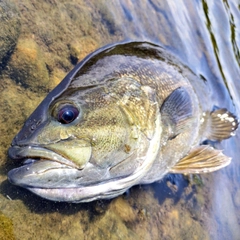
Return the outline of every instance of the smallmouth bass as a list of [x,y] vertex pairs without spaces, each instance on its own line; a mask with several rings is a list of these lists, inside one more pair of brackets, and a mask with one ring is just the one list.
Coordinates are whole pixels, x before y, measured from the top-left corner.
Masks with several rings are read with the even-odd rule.
[[238,126],[238,119],[225,108],[214,108],[209,95],[207,84],[174,56],[162,47],[146,42],[127,42],[103,47],[88,56],[73,69],[63,80],[42,102],[25,123],[22,129],[13,140],[12,145],[9,149],[10,158],[23,161],[23,166],[11,170],[8,174],[8,178],[11,183],[23,187],[44,198],[55,201],[78,202],[86,202],[98,199],[111,198],[118,196],[136,184],[147,184],[159,180],[167,173],[202,173],[214,171],[226,166],[230,163],[231,159],[209,145],[202,145],[203,141],[207,139],[217,141],[229,138],[233,135]]

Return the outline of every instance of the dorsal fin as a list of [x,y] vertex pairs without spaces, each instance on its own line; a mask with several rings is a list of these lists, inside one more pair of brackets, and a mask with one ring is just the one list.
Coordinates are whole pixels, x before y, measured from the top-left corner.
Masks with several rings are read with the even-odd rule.
[[190,118],[192,116],[193,112],[191,99],[189,94],[185,88],[181,87],[173,91],[165,100],[160,110],[161,112],[161,116],[163,124],[168,127],[168,132],[169,130],[170,135],[177,135],[181,130],[186,122],[186,120]]
[[221,150],[217,150],[212,147],[208,145],[201,145],[203,146],[198,146],[192,149],[187,156],[181,159],[170,171],[172,173],[188,173],[186,174],[195,173],[203,173],[215,171],[222,168],[226,166],[231,163],[231,158],[224,155]]

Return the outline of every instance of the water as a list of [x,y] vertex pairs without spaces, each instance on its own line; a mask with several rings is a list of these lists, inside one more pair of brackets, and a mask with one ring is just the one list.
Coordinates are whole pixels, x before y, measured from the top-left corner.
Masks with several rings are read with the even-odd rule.
[[[55,203],[44,200],[24,190],[11,185],[6,181],[6,172],[14,166],[6,156],[6,151],[12,139],[21,127],[22,123],[51,88],[56,85],[78,60],[96,48],[107,43],[124,40],[146,40],[160,44],[176,54],[197,74],[207,80],[214,105],[226,108],[240,116],[240,55],[239,51],[240,39],[240,3],[236,1],[154,1],[118,0],[120,1],[97,1],[45,2],[41,4],[34,1],[17,3],[18,14],[10,8],[9,12],[10,19],[17,19],[21,24],[21,31],[15,53],[4,59],[4,69],[1,73],[0,89],[1,93],[0,105],[3,113],[1,119],[0,183],[0,239],[217,239],[240,239],[240,135],[239,130],[235,137],[214,145],[220,149],[224,149],[225,154],[232,157],[231,165],[219,171],[199,176],[168,175],[159,183],[143,186],[135,186],[125,195],[110,201],[102,201],[85,204],[77,204]],[[0,6],[4,7],[4,2],[0,2]]]

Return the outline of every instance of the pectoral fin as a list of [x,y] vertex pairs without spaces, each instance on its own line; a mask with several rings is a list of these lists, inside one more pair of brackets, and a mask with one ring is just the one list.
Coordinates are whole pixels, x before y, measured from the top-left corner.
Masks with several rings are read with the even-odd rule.
[[222,168],[226,166],[231,163],[231,158],[224,155],[221,150],[217,150],[208,145],[204,145],[193,148],[188,155],[180,160],[170,171],[170,173],[188,173],[186,174],[195,173],[201,173],[212,172]]
[[191,116],[192,116],[192,106],[191,99],[186,89],[185,89],[181,87],[173,91],[164,102],[161,108],[161,113],[163,116],[167,116],[172,122],[176,124],[181,121]]
[[175,89],[169,96],[168,96],[162,105],[160,112],[161,112],[162,123],[165,125],[165,129],[168,129],[168,133],[164,133],[170,135],[170,137],[179,134],[182,130],[183,128],[187,126],[187,124],[188,120],[192,117],[193,113],[192,104],[190,96],[186,89],[182,87]]
[[208,121],[207,135],[207,139],[212,140],[221,140],[229,138],[234,135],[235,130],[238,128],[238,123],[239,125],[238,119],[230,112],[228,110],[224,108],[225,109],[218,109],[210,113],[210,115]]

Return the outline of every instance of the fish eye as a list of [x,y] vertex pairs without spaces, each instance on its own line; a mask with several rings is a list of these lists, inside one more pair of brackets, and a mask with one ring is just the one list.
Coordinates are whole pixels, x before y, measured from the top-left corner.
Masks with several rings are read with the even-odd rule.
[[79,113],[79,111],[75,106],[71,105],[66,105],[64,106],[58,111],[57,118],[58,121],[63,124],[68,124],[72,122],[78,117]]

